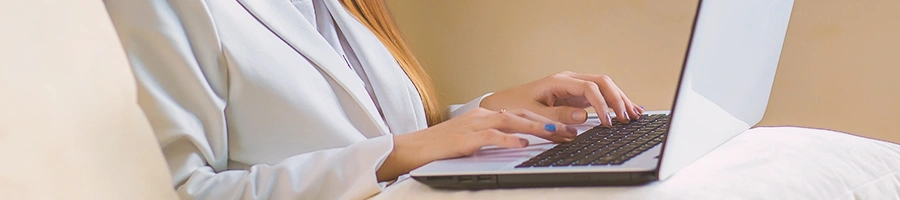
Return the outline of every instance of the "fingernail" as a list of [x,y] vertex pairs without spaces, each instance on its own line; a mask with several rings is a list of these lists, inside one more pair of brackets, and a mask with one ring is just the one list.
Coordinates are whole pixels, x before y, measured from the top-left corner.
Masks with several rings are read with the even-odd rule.
[[631,121],[630,117],[627,113],[623,112],[623,113],[625,117],[628,121]]
[[546,128],[544,129],[550,132],[555,132],[556,130],[556,125],[554,124],[545,124],[544,128]]
[[528,146],[529,143],[528,140],[521,138],[519,138],[520,145],[521,144],[524,148],[524,146]]
[[566,127],[567,132],[574,134],[577,134],[577,129],[575,127],[567,126]]
[[584,110],[579,110],[572,113],[572,119],[577,122],[582,122],[586,121],[587,117],[587,112]]
[[641,109],[645,109],[643,106],[639,105],[638,105]]
[[564,141],[567,142],[571,142],[574,140],[571,138],[564,138]]
[[605,124],[607,127],[611,127],[612,120],[609,114],[606,114],[607,122],[609,123]]

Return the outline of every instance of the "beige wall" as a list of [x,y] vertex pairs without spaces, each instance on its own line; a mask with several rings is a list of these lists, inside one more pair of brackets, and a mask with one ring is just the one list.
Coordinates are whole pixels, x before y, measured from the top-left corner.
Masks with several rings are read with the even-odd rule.
[[[433,77],[445,103],[462,103],[478,95],[529,81],[563,70],[611,75],[631,98],[651,109],[669,109],[671,103],[697,1],[622,0],[606,1],[584,0],[464,0],[442,1],[387,0],[412,47]],[[796,0],[795,5],[769,107],[761,126],[790,125],[828,128],[900,143],[900,100],[900,79],[895,78],[900,72],[900,19],[900,1],[885,0],[848,1],[844,0]]]
[[175,199],[168,170],[149,125],[136,102],[136,87],[123,52],[101,0],[67,0],[63,1],[13,0],[0,5],[0,120],[0,199],[16,200],[21,199],[153,199]]

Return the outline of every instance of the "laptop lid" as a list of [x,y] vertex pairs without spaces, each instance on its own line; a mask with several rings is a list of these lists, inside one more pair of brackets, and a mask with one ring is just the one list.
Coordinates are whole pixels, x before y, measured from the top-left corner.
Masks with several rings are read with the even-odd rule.
[[765,112],[781,52],[793,5],[793,0],[755,0],[749,1],[701,0],[699,6],[685,61],[676,95],[669,132],[663,146],[659,167],[659,180],[665,179],[738,134],[757,124],[762,118]]

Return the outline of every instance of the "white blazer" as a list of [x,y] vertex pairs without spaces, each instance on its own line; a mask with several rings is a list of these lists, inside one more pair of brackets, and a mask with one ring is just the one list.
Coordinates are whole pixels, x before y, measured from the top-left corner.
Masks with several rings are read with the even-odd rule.
[[[139,101],[153,128],[168,162],[178,194],[184,199],[361,199],[378,193],[384,186],[377,182],[375,173],[393,147],[392,134],[406,133],[426,128],[424,110],[416,89],[388,51],[372,32],[359,22],[336,0],[325,0],[329,11],[359,58],[379,102],[373,102],[359,77],[326,41],[287,0],[106,0],[107,7],[133,68],[139,87]],[[457,114],[478,106],[480,98],[456,110]],[[381,107],[383,118],[376,108]]]

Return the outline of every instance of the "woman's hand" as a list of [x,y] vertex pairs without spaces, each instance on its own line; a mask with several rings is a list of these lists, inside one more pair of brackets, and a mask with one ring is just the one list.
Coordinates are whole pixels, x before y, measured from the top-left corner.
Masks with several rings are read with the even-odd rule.
[[608,114],[610,107],[615,112],[619,121],[624,123],[640,117],[644,111],[643,108],[631,102],[628,98],[607,75],[583,74],[565,71],[522,85],[496,92],[482,100],[481,107],[492,110],[524,108],[555,120],[568,124],[578,124],[586,122],[587,114],[584,108],[593,107],[600,117],[602,124],[609,126],[612,120]]
[[521,148],[528,145],[528,141],[510,133],[524,133],[534,135],[555,142],[569,142],[576,136],[576,129],[524,109],[512,109],[500,111],[492,111],[482,108],[478,108],[460,116],[423,130],[407,134],[394,136],[394,149],[376,173],[380,181],[389,180],[431,161],[471,155],[484,146],[494,145],[509,148]]

